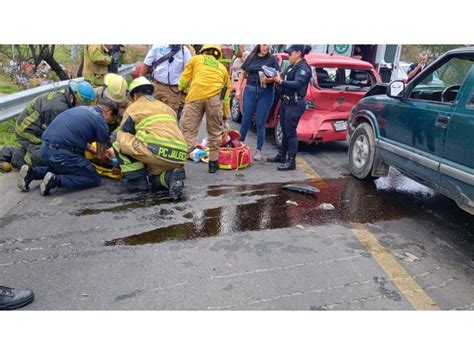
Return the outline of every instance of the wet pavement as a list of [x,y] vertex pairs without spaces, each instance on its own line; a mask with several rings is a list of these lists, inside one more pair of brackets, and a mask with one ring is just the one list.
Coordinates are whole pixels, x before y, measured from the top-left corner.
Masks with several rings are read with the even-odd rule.
[[[343,142],[315,148],[302,146],[301,155],[322,179],[310,179],[301,169],[293,172],[278,172],[275,165],[261,161],[242,171],[208,174],[206,164],[188,163],[185,193],[181,202],[171,202],[163,193],[127,192],[118,181],[105,180],[100,188],[73,192],[62,191],[47,197],[41,197],[36,186],[27,194],[15,191],[15,174],[0,175],[0,192],[4,198],[0,206],[0,283],[34,288],[37,298],[28,309],[291,309],[314,310],[349,309],[414,309],[405,295],[353,233],[354,224],[361,225],[378,240],[433,300],[440,309],[474,309],[474,218],[458,208],[451,200],[409,179],[392,169],[389,176],[372,182],[362,182],[349,175],[347,167],[347,144]],[[283,189],[289,183],[316,186],[321,192],[309,195]],[[269,137],[264,152],[264,157],[277,153]],[[250,135],[250,145],[255,145],[255,134]],[[335,209],[325,209],[330,203]]]

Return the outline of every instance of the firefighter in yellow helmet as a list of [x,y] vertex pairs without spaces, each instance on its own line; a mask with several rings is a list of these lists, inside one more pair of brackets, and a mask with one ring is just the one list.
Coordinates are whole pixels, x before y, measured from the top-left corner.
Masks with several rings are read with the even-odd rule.
[[140,77],[131,82],[129,89],[129,96],[132,102],[125,111],[113,145],[124,179],[130,187],[141,188],[146,188],[168,189],[170,198],[175,200],[180,198],[184,184],[185,173],[183,168],[187,158],[187,147],[183,136],[178,126],[175,111],[162,102],[153,98],[153,86],[145,77]]
[[92,45],[88,44],[90,45],[85,45],[84,52],[84,65],[83,69],[84,79],[90,83],[94,86],[102,86],[104,83],[104,76],[109,72],[108,67],[112,61],[111,50],[113,46],[111,45]]
[[113,73],[105,74],[104,81],[104,85],[94,89],[97,99],[105,97],[115,102],[117,106],[117,111],[113,113],[112,119],[108,124],[109,129],[110,133],[116,129],[119,125],[124,112],[129,105],[129,101],[127,97],[127,93],[128,85],[125,79],[121,76],[117,74]]
[[218,160],[219,148],[222,136],[223,126],[227,126],[227,117],[229,117],[229,96],[231,89],[231,82],[230,77],[226,69],[218,60],[223,56],[219,45],[211,44],[206,44],[200,50],[200,54],[192,57],[186,66],[178,84],[181,90],[188,91],[185,101],[185,105],[182,118],[182,129],[189,151],[195,146],[199,129],[204,113],[206,114],[206,122],[209,144],[209,173],[215,173],[218,169]]

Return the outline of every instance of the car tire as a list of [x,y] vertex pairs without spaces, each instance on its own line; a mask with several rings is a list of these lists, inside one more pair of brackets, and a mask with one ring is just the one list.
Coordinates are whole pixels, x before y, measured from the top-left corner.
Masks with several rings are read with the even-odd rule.
[[230,96],[230,110],[232,121],[235,122],[240,123],[242,118],[242,115],[240,109],[240,104],[238,99],[235,95],[235,92],[232,92]]
[[279,117],[278,118],[276,121],[274,129],[274,137],[276,145],[279,149],[281,147],[283,138],[283,133]]
[[351,173],[357,178],[363,180],[373,180],[377,178],[371,175],[375,157],[375,142],[373,129],[369,123],[363,123],[358,126],[350,137],[349,146],[349,165]]

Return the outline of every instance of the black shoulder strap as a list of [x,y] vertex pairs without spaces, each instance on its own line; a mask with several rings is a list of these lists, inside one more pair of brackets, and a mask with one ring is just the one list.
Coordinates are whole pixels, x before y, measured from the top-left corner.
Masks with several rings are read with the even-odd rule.
[[160,64],[161,64],[167,60],[175,55],[180,49],[181,48],[172,48],[170,52],[153,62],[152,67],[154,71]]

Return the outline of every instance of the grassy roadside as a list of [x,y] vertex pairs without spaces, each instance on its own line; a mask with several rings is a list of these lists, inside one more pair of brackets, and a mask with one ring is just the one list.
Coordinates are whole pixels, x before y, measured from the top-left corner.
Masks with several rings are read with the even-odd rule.
[[15,119],[11,119],[3,123],[2,121],[0,124],[0,145],[4,145],[19,146],[14,131],[15,123]]

